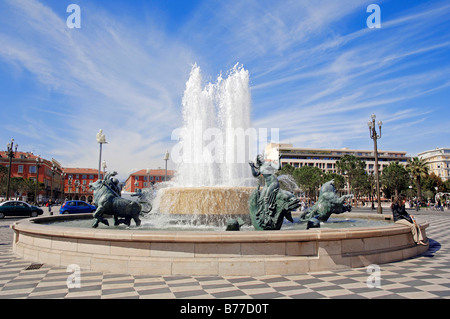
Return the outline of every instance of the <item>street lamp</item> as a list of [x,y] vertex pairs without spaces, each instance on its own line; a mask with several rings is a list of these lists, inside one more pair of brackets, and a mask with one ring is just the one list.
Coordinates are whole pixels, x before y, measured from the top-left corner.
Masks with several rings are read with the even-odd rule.
[[106,176],[106,172],[107,164],[105,160],[103,160],[102,163],[103,172]]
[[61,175],[62,179],[62,201],[65,202],[65,181],[66,173],[63,171]]
[[38,201],[37,198],[38,194],[39,176],[39,170],[43,162],[43,160],[39,155],[36,159],[36,177],[35,194],[35,202],[36,206],[38,205]]
[[170,155],[168,149],[165,154],[164,160],[165,162],[165,182],[167,182],[167,165]]
[[68,177],[68,189],[69,197],[68,195],[69,200],[72,200],[72,196],[71,194],[73,182],[73,177],[74,176],[70,175]]
[[149,188],[151,187],[150,176],[151,170],[149,167],[147,170],[146,168],[147,178],[147,184]]
[[[57,170],[57,166],[53,163],[51,170],[52,172],[52,176],[51,189],[50,200],[53,205],[54,200],[53,202],[54,185],[54,179],[55,173]],[[50,215],[53,215],[53,212],[50,211]],[[50,206],[50,203],[49,204]]]
[[79,198],[79,190],[80,182],[79,180],[75,180],[74,182],[75,198],[77,200],[79,200],[80,196]]
[[378,202],[377,213],[382,214],[381,200],[380,191],[379,172],[378,163],[378,157],[377,140],[381,138],[381,135],[382,121],[378,121],[379,132],[379,136],[376,129],[375,119],[376,121],[376,115],[372,113],[371,119],[368,123],[370,135],[370,138],[373,139],[374,143],[375,165],[376,186],[377,188],[377,204]]
[[103,144],[107,144],[106,139],[106,137],[103,133],[102,129],[100,129],[96,136],[97,141],[100,145],[99,157],[98,176],[99,181],[101,178],[101,169],[102,159],[101,161],[102,155],[102,146]]
[[11,139],[11,142],[7,144],[7,155],[9,159],[8,177],[7,182],[7,190],[6,199],[9,200],[11,172],[12,166],[12,158],[14,158],[18,148],[18,147],[17,143],[14,147],[14,139]]

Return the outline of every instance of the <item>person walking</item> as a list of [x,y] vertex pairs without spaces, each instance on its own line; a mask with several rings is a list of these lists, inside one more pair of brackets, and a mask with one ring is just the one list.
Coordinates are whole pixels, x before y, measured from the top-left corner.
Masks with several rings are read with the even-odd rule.
[[393,214],[393,218],[395,223],[404,225],[410,228],[414,240],[416,244],[426,246],[427,244],[423,241],[424,239],[420,228],[415,221],[413,216],[410,216],[406,211],[405,207],[406,199],[404,196],[400,195],[395,197],[393,202],[391,205],[391,209]]
[[52,202],[50,199],[48,202],[48,211],[50,216],[54,215],[53,214],[52,209]]

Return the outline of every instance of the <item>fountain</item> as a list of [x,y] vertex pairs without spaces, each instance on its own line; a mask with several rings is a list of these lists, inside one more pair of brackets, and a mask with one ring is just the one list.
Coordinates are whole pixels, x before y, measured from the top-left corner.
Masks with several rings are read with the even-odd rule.
[[210,83],[204,87],[199,66],[194,65],[191,72],[182,101],[184,125],[179,131],[179,142],[172,151],[172,157],[178,164],[175,182],[169,187],[160,190],[153,207],[158,213],[165,214],[186,215],[197,217],[204,215],[214,215],[216,220],[236,216],[243,216],[248,215],[248,199],[255,185],[247,165],[255,142],[252,137],[247,135],[250,131],[250,116],[251,102],[248,71],[236,64],[226,79],[219,77],[215,84]]
[[[367,266],[401,260],[415,256],[426,251],[428,246],[415,246],[408,227],[382,222],[392,216],[372,214],[357,217],[377,219],[381,223],[373,227],[294,229],[285,229],[270,231],[253,231],[246,229],[240,231],[206,230],[195,224],[193,230],[145,229],[145,218],[140,227],[113,228],[68,227],[60,223],[92,221],[92,215],[74,215],[48,216],[19,221],[11,225],[14,232],[13,250],[16,255],[30,261],[61,267],[75,264],[87,270],[138,275],[240,275],[251,276],[289,274]],[[252,131],[250,127],[250,96],[248,71],[236,65],[225,80],[220,76],[216,83],[203,87],[200,69],[194,64],[183,99],[183,111],[184,125],[175,135],[179,142],[172,151],[172,159],[179,164],[176,180],[159,192],[153,204],[153,211],[156,217],[184,218],[183,216],[204,216],[197,223],[211,216],[232,217],[234,222],[227,224],[227,228],[238,230],[243,224],[239,217],[249,215],[249,200],[254,216],[270,207],[259,206],[258,196],[264,197],[265,193],[256,193],[252,171],[257,174],[260,166],[248,167],[248,159],[254,159],[257,153],[251,139],[238,137],[249,136]],[[355,214],[343,213],[338,216],[344,219],[356,219]],[[322,210],[312,210],[313,216],[321,216]],[[428,224],[423,222],[420,226],[424,235]]]

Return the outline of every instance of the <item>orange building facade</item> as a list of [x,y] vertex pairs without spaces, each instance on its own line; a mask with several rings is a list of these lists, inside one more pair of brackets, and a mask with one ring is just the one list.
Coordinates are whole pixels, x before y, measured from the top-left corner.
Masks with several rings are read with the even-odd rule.
[[[11,179],[16,178],[30,179],[34,181],[38,180],[38,182],[44,184],[43,189],[39,186],[37,193],[37,201],[35,199],[35,190],[31,189],[10,189],[10,198],[18,198],[25,201],[31,202],[38,202],[43,203],[52,198],[55,201],[62,198],[63,188],[63,182],[62,177],[63,169],[60,163],[54,159],[50,160],[42,158],[29,152],[15,152],[11,167]],[[0,155],[0,165],[9,168],[9,160],[7,152],[1,150]],[[1,191],[0,198],[6,198],[6,189]]]
[[64,195],[65,199],[70,200],[80,200],[92,203],[93,199],[93,191],[89,188],[89,184],[98,181],[98,170],[90,168],[64,168]]
[[[131,174],[130,174],[125,183],[123,190],[127,192],[131,192],[133,193],[137,191],[137,189],[142,189],[149,188],[153,187],[156,183],[161,183],[165,181],[166,172],[165,169],[143,169]],[[172,179],[176,171],[171,170],[167,170],[167,180]]]

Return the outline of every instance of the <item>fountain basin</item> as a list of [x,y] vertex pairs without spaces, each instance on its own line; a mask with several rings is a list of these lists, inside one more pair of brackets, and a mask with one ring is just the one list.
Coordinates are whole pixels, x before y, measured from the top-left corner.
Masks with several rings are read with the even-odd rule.
[[256,188],[252,187],[173,187],[160,190],[162,191],[159,208],[159,212],[165,214],[188,215],[248,215],[248,201],[252,191]]
[[[76,264],[85,270],[138,275],[216,275],[225,276],[238,275],[255,276],[289,274],[360,267],[397,261],[409,258],[425,252],[428,246],[415,246],[409,229],[405,226],[393,224],[384,227],[366,228],[323,229],[259,232],[193,232],[155,231],[75,228],[48,225],[52,222],[79,218],[92,218],[92,214],[42,217],[15,222],[11,227],[14,231],[13,251],[17,256],[30,261],[60,267]],[[424,235],[429,223],[421,223],[421,227]]]

